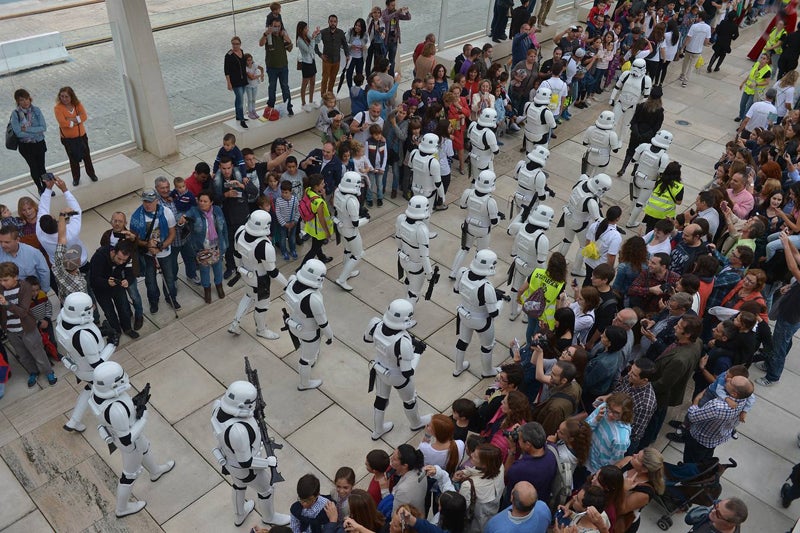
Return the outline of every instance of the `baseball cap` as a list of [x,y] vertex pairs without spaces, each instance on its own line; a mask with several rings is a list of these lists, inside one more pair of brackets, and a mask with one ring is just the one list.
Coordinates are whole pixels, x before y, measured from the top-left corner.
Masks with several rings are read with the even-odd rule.
[[68,271],[72,271],[76,270],[81,267],[81,262],[82,248],[78,245],[70,245],[67,249],[64,254],[63,259],[64,268]]
[[571,25],[568,29],[571,31],[577,31],[577,29],[578,29],[576,25]]
[[144,189],[141,194],[141,199],[144,201],[150,202],[156,200],[157,198],[157,194],[155,190],[151,188],[147,189]]

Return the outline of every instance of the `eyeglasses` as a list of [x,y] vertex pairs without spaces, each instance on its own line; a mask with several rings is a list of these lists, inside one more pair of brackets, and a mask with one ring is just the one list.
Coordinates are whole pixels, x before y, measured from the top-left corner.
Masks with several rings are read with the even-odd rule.
[[716,514],[719,519],[729,523],[734,523],[734,521],[730,519],[723,516],[720,511],[720,506],[721,500],[715,500],[713,503],[712,509]]

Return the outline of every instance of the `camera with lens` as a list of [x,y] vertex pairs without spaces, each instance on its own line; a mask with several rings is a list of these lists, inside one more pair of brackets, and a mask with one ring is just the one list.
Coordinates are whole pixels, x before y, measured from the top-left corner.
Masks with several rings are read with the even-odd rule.
[[509,438],[513,441],[515,442],[518,440],[519,434],[519,428],[514,428],[516,429],[508,430],[503,430],[502,432],[503,436]]
[[543,349],[543,350],[549,347],[549,343],[547,339],[543,334],[538,337],[534,338],[530,341],[530,347],[539,347]]

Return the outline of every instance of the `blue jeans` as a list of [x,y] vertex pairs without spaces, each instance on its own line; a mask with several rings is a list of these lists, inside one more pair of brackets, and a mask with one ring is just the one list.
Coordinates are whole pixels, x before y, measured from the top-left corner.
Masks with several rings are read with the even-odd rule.
[[220,285],[223,281],[223,261],[219,260],[213,266],[199,266],[199,270],[201,282],[201,286],[208,289],[210,286],[210,275],[213,270],[214,277],[214,285]]
[[[766,260],[769,261],[775,254],[777,250],[783,250],[783,245],[779,238],[780,232],[772,233],[768,238],[768,242],[766,246]],[[796,247],[800,246],[800,234],[789,235],[789,241]]]
[[178,263],[178,257],[181,256],[183,258],[187,279],[193,279],[197,272],[197,268],[194,250],[192,248],[187,242],[179,247],[173,245],[171,248],[171,253],[169,258],[173,267],[174,278],[177,279],[179,270]]
[[[153,256],[146,255],[141,258],[144,269],[147,297],[149,304],[157,304],[161,294],[159,287],[157,277],[156,266]],[[164,283],[174,302],[177,295],[177,290],[172,262],[170,256],[157,259],[163,278]]]
[[370,181],[370,186],[366,192],[366,200],[370,202],[373,200],[373,195],[374,195],[381,200],[383,199],[383,189],[385,185],[385,171],[380,173],[370,172],[368,174]]
[[281,250],[282,254],[290,253],[296,254],[296,226],[290,229],[280,225],[277,232],[278,237],[277,241]]
[[234,103],[236,120],[239,121],[244,120],[243,103],[243,94],[244,96],[246,86],[238,86],[232,88],[234,93],[235,99]]
[[256,98],[258,86],[253,86],[247,85],[246,90],[247,104],[248,112],[252,112],[255,113],[256,105]]
[[766,379],[772,382],[778,382],[783,371],[786,357],[788,352],[792,346],[792,341],[794,333],[800,329],[800,322],[793,324],[779,318],[776,323],[773,333],[773,345],[774,349],[772,355],[766,359],[765,363],[767,368]]
[[539,329],[539,320],[537,319],[529,318],[526,331],[526,342],[529,346],[531,342],[534,335],[538,333]]
[[384,172],[383,181],[384,185],[387,181],[389,170],[391,167],[392,175],[392,181],[391,190],[396,191],[399,189],[401,176],[401,161],[398,160],[390,165],[388,163]]
[[508,21],[508,6],[496,1],[493,10],[493,18],[491,22],[491,37],[497,39],[501,39],[505,34]]
[[128,294],[131,298],[134,311],[134,317],[143,317],[143,307],[141,295],[138,289],[138,285],[135,281],[134,283],[130,284],[127,290]]
[[364,57],[359,58],[355,58],[351,57],[350,62],[347,68],[346,73],[346,80],[348,88],[351,88],[353,84],[353,73],[362,74],[363,76],[364,62]]
[[392,73],[396,72],[395,65],[396,56],[397,52],[398,44],[395,40],[395,42],[387,42],[386,45],[387,53],[387,57],[389,61],[389,70],[388,72]]
[[747,94],[744,92],[742,92],[739,108],[739,119],[744,120],[747,112],[752,104],[753,104],[754,96],[753,94]]
[[267,67],[268,85],[268,107],[274,107],[276,96],[277,83],[280,83],[283,100],[287,105],[288,110],[292,110],[290,89],[288,81],[288,67],[283,67],[277,68],[271,67]]

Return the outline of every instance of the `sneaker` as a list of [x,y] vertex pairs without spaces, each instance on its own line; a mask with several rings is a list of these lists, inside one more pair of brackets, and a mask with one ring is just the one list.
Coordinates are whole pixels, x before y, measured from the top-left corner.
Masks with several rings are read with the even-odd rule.
[[682,430],[683,428],[683,422],[679,420],[670,420],[669,422],[668,420],[668,425],[673,428]]
[[520,131],[520,127],[514,122],[513,122],[508,126],[509,131],[513,132],[517,132]]
[[687,83],[686,81],[682,81],[681,83],[681,87],[687,87]]
[[241,127],[247,129],[248,129],[248,126],[246,121],[245,120],[241,120],[240,123]]
[[440,204],[433,207],[434,212],[435,211],[443,211],[448,209],[450,207],[446,204]]
[[791,505],[792,500],[789,493],[792,485],[788,483],[784,483],[780,490],[781,504],[783,508],[787,508]]
[[327,256],[320,260],[326,264],[331,262],[333,259],[333,257],[331,256]]
[[297,259],[298,257],[298,253],[297,255],[296,251],[292,251],[290,255],[291,255],[292,259]]
[[734,122],[740,122],[741,120],[741,118],[737,116],[736,118],[735,116],[734,120],[733,118]]
[[290,105],[287,109],[288,116],[294,116],[293,108]]
[[157,301],[156,303],[151,303],[149,307],[149,310],[150,314],[154,314],[158,313],[158,309],[159,309]]
[[34,373],[32,373],[31,375],[30,373],[27,383],[28,387],[31,388],[35,386],[37,382],[37,380],[38,374]]
[[776,384],[778,382],[776,381],[771,381],[766,378],[767,377],[763,377],[755,380],[755,383],[765,387],[770,387]]
[[197,272],[193,278],[190,278],[192,282],[196,284],[196,285],[200,285],[201,283],[201,281],[199,273],[198,274]]
[[50,386],[54,386],[57,382],[58,380],[54,373],[55,372],[51,372],[47,374],[47,379]]
[[754,364],[755,367],[759,370],[766,372],[767,370],[765,361],[759,361]]
[[136,316],[134,319],[134,323],[133,327],[135,331],[136,331],[140,330],[143,326],[143,316]]
[[382,207],[383,205],[383,200],[381,199],[377,199],[377,207]]
[[284,260],[287,260],[287,262],[290,258],[289,254],[285,252],[281,255],[283,255]]
[[735,429],[733,429],[731,434],[731,438],[735,440],[738,440],[739,436],[738,435],[738,431]]

